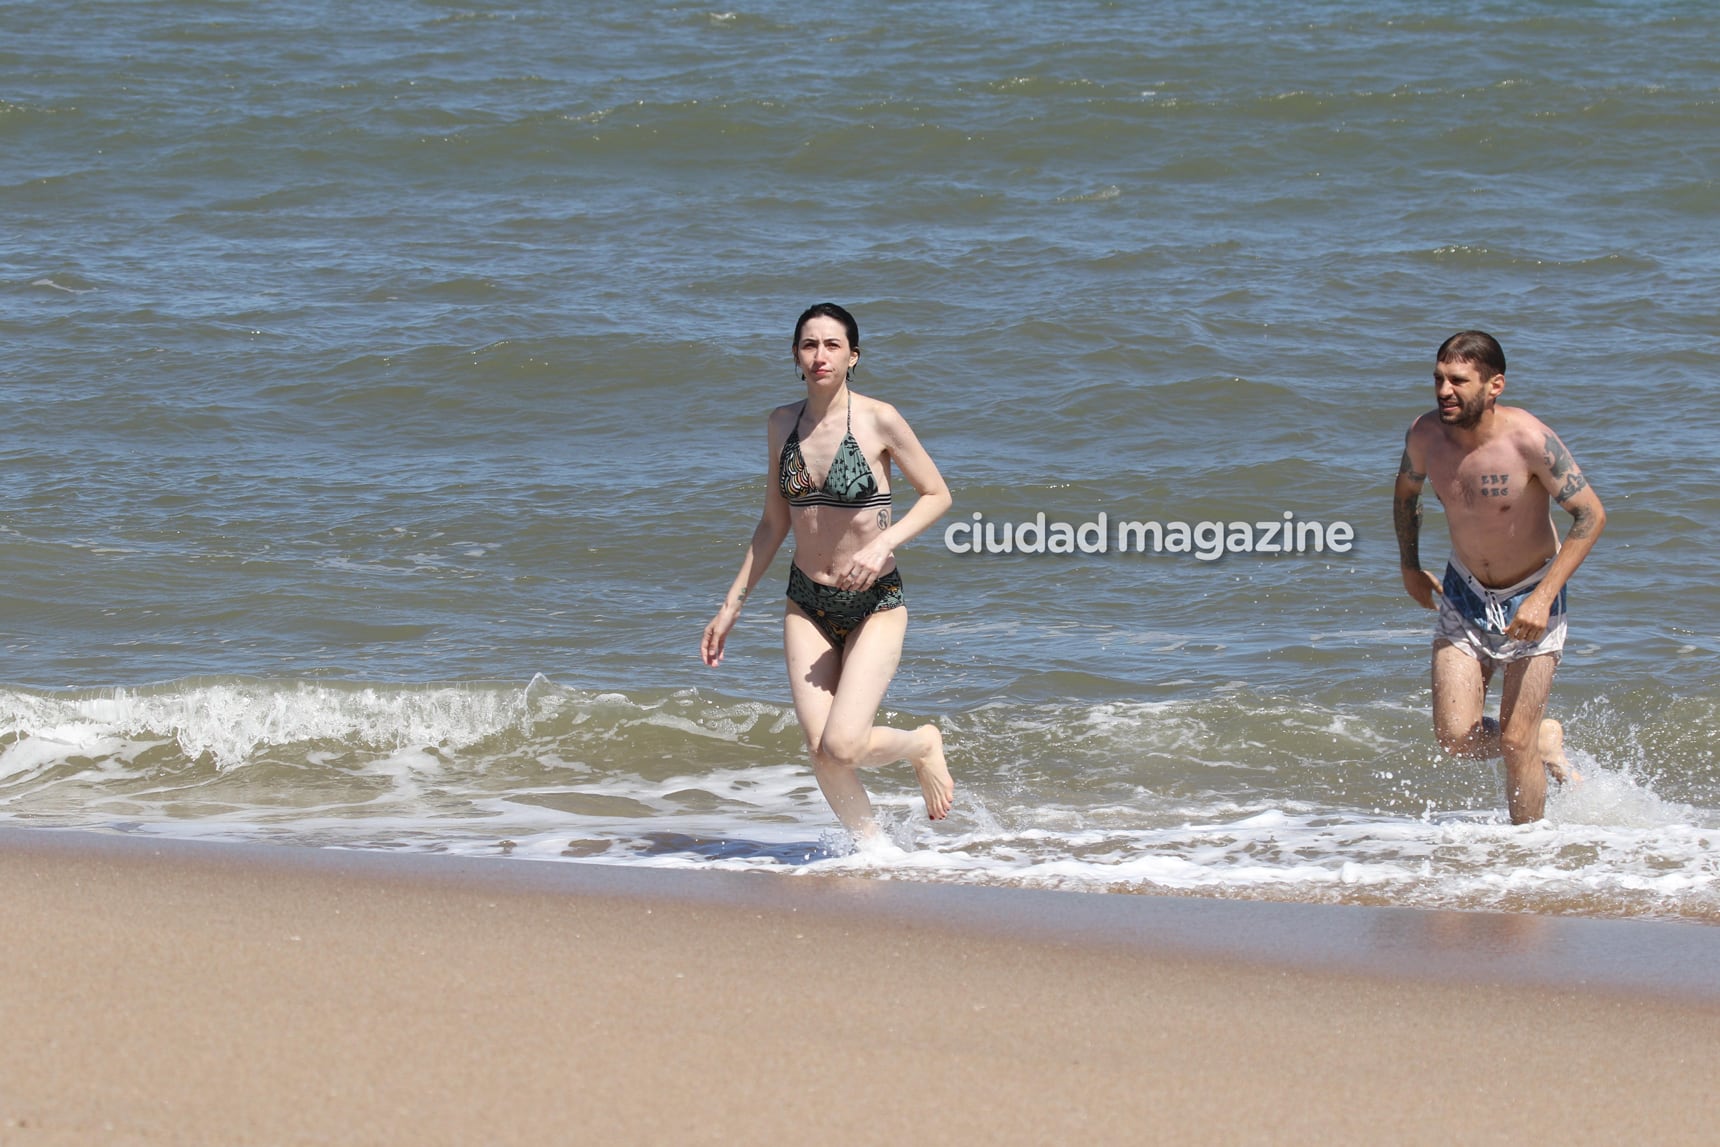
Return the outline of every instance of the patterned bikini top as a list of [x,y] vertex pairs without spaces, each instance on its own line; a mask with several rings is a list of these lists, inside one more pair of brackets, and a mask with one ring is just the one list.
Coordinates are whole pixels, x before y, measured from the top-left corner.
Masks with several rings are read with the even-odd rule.
[[779,462],[779,488],[785,499],[794,507],[833,506],[854,509],[889,506],[892,498],[888,490],[880,491],[872,470],[852,431],[852,398],[850,394],[848,410],[848,430],[833,459],[822,484],[814,486],[801,450],[798,427],[805,410],[804,402],[781,452]]

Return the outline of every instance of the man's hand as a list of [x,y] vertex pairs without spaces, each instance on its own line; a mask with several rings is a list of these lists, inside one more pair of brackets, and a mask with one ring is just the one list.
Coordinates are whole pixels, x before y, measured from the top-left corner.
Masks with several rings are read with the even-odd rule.
[[1425,609],[1437,609],[1436,598],[1442,597],[1441,581],[1427,570],[1419,568],[1402,568],[1402,576],[1406,591]]
[[1551,598],[1543,599],[1543,595],[1537,591],[1530,594],[1519,607],[1506,631],[1507,637],[1526,642],[1537,642],[1546,632],[1550,618]]

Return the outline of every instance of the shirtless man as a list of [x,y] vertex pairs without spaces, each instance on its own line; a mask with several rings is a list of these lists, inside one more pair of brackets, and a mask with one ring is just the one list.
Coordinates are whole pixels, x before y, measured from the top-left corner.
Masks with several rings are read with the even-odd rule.
[[[1566,634],[1565,585],[1594,545],[1606,521],[1605,509],[1563,443],[1544,423],[1524,410],[1496,405],[1506,385],[1504,352],[1496,340],[1481,331],[1463,331],[1448,339],[1437,351],[1434,375],[1437,408],[1418,417],[1408,432],[1394,490],[1394,521],[1405,589],[1422,607],[1440,611],[1433,642],[1432,675],[1434,725],[1440,745],[1446,753],[1480,760],[1503,756],[1511,822],[1528,823],[1544,816],[1548,772],[1558,781],[1577,779],[1564,753],[1562,726],[1543,716]],[[1421,488],[1429,479],[1446,512],[1452,551],[1443,580],[1420,567]],[[1499,720],[1483,717],[1484,694],[1496,666],[1504,666]],[[1561,547],[1549,507],[1554,500],[1574,518]]]

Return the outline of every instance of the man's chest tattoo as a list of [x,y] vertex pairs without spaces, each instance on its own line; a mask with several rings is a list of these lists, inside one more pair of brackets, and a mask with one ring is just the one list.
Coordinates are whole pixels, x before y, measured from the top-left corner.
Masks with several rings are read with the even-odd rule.
[[1481,474],[1480,479],[1480,494],[1484,497],[1504,497],[1509,494],[1510,474]]

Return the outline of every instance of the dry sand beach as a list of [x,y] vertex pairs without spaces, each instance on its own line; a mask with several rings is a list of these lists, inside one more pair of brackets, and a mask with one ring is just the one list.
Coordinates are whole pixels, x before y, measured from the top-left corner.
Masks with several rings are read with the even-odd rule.
[[1713,1142],[1720,1107],[1711,1091],[1720,1061],[1720,933],[1700,926],[1209,901],[642,870],[178,842],[37,830],[1,830],[0,1143],[10,1144],[585,1143],[1188,1143]]

